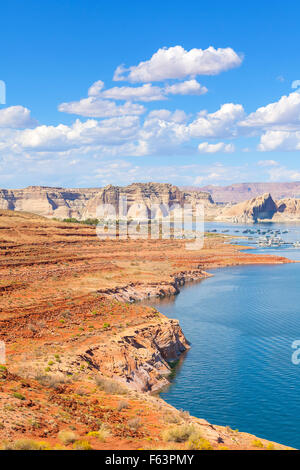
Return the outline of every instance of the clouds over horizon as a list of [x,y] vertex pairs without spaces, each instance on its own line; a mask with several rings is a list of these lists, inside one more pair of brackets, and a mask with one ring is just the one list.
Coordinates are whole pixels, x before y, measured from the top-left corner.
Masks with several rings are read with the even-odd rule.
[[[79,116],[70,124],[45,125],[39,123],[31,117],[30,109],[20,106],[13,106],[0,109],[0,155],[23,156],[28,160],[33,159],[41,164],[52,159],[69,159],[74,162],[91,159],[160,156],[198,156],[200,161],[202,155],[226,155],[236,153],[239,148],[239,139],[252,139],[253,147],[261,152],[284,151],[300,151],[300,94],[294,91],[247,114],[243,105],[229,101],[221,104],[211,112],[201,106],[201,96],[208,92],[208,88],[195,78],[199,75],[215,75],[241,65],[243,59],[232,48],[216,48],[184,50],[181,46],[158,49],[150,59],[128,68],[118,67],[114,76],[115,81],[128,81],[124,86],[113,86],[106,88],[103,80],[98,80],[91,85],[85,97],[76,101],[61,103],[58,107],[60,112]],[[166,106],[175,96],[199,96],[199,111],[193,116],[182,109],[169,110]],[[286,169],[273,160],[260,160],[259,165],[273,181],[281,174],[291,179],[297,177],[298,171]],[[222,166],[206,173],[205,182],[220,181],[229,175]],[[134,174],[134,169],[125,165],[128,170]],[[153,109],[153,105],[160,101],[160,105]],[[153,103],[150,111],[147,103]],[[250,150],[247,143],[248,156]]]
[[[127,143],[127,156],[143,156],[164,152],[179,153],[182,144],[188,145],[191,152],[212,154],[217,152],[230,153],[234,152],[236,147],[232,141],[243,136],[253,136],[253,126],[256,134],[260,139],[258,150],[262,152],[280,150],[289,151],[300,150],[300,95],[293,93],[286,97],[282,97],[279,101],[260,108],[247,116],[242,104],[224,103],[216,112],[210,113],[206,110],[199,111],[195,117],[188,115],[182,110],[171,111],[163,108],[148,112],[143,105],[127,101],[122,105],[97,97],[104,87],[97,81],[88,91],[92,96],[78,102],[61,105],[59,110],[77,111],[80,116],[92,117],[84,121],[78,119],[71,125],[59,124],[55,126],[40,125],[31,117],[30,110],[21,106],[10,107],[0,110],[0,126],[3,130],[3,140],[0,145],[0,149],[12,147],[18,151],[32,149],[37,152],[51,151],[62,151],[81,148],[85,151],[96,149],[100,145],[104,154],[116,154],[124,155],[124,149],[119,145]],[[288,130],[279,130],[284,124]],[[6,135],[5,129],[11,129]],[[230,142],[224,142],[225,138]]]

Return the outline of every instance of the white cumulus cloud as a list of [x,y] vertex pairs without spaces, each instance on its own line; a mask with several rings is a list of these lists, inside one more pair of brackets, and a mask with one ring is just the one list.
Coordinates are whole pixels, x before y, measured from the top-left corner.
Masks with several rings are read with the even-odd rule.
[[178,45],[173,47],[159,49],[149,60],[141,62],[136,66],[132,66],[127,69],[122,65],[117,68],[114,74],[114,81],[120,81],[125,80],[133,82],[146,82],[161,81],[167,79],[181,79],[188,76],[193,77],[197,75],[215,75],[238,66],[242,64],[242,58],[231,47],[214,49],[212,46],[204,50],[195,48],[187,51],[181,46]]
[[181,95],[201,95],[207,93],[208,89],[204,86],[201,86],[199,82],[198,82],[194,79],[190,80],[189,80],[171,85],[167,85],[165,88],[165,92],[168,94]]
[[270,130],[261,136],[260,142],[258,146],[258,150],[263,151],[279,151],[277,150],[286,151],[295,151],[300,150],[300,131],[296,131],[292,132],[288,131],[282,131]]
[[37,125],[37,121],[32,118],[30,110],[25,107],[17,105],[19,106],[13,106],[5,108],[0,110],[0,128],[4,128],[19,129],[29,127],[33,127]]
[[61,124],[57,126],[39,126],[34,129],[27,129],[18,134],[16,138],[17,143],[26,149],[32,149],[38,151],[42,151],[55,150],[59,151],[81,147],[94,147],[98,145],[109,145],[117,147],[121,144],[128,141],[133,140],[137,137],[139,126],[138,118],[133,116],[107,119],[100,122],[95,120],[89,120],[82,122],[78,119],[70,126]]
[[153,101],[162,100],[166,99],[164,95],[164,91],[160,87],[156,86],[151,86],[153,85],[148,83],[138,87],[115,87],[102,91],[101,96],[105,98],[113,99],[118,100],[124,100],[143,101],[147,102]]
[[287,96],[282,96],[277,102],[271,103],[266,106],[258,108],[256,111],[248,115],[240,124],[240,126],[247,127],[266,127],[291,129],[296,127],[300,129],[300,93],[293,92]]
[[229,153],[234,152],[235,148],[233,144],[225,144],[224,142],[220,142],[215,144],[211,144],[207,142],[203,142],[198,145],[198,149],[200,153],[207,153],[212,154],[220,152]]
[[110,117],[114,117],[128,115],[137,115],[141,114],[145,112],[144,106],[137,104],[132,103],[128,101],[121,105],[117,105],[114,101],[105,100],[97,97],[98,96],[90,96],[87,98],[81,99],[80,101],[68,102],[60,104],[58,108],[61,112],[78,115],[81,116],[99,118]]
[[149,102],[153,101],[166,100],[168,95],[201,95],[207,93],[208,89],[194,79],[192,79],[170,85],[166,85],[165,87],[155,86],[150,83],[143,84],[142,86],[129,86],[115,87],[104,89],[104,82],[100,80],[95,82],[88,90],[88,96],[90,97],[90,101],[94,102],[97,99],[121,100],[132,101],[138,101]]
[[218,137],[218,138],[235,136],[237,133],[236,127],[238,122],[244,115],[244,110],[241,104],[226,103],[221,106],[219,110],[214,113],[209,113],[205,110],[199,113],[197,118],[189,126],[189,130],[191,137]]

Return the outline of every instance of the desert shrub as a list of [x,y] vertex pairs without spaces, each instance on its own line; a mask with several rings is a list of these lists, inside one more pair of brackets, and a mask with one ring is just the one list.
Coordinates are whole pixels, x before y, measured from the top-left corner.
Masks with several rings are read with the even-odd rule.
[[137,418],[133,418],[129,420],[128,420],[127,424],[129,428],[135,431],[137,431],[141,426],[141,422],[140,418],[136,417]]
[[37,380],[41,385],[52,388],[56,388],[61,385],[66,384],[71,382],[70,378],[66,378],[63,374],[59,373],[54,374],[48,374],[46,375],[40,372],[35,376],[35,380]]
[[213,450],[213,448],[209,441],[207,439],[193,435],[192,435],[189,440],[187,445],[188,449],[195,450]]
[[177,426],[173,426],[165,430],[162,434],[162,436],[163,440],[169,442],[169,441],[178,442],[186,442],[196,431],[195,426],[190,424],[184,424]]
[[129,405],[127,401],[120,401],[117,406],[117,410],[120,411],[122,411],[124,409],[128,409],[129,407]]
[[13,396],[16,398],[20,400],[25,400],[26,398],[25,396],[17,392],[16,392],[12,394],[14,395]]
[[74,432],[67,430],[63,430],[58,433],[58,438],[63,444],[67,445],[75,442],[77,438],[76,434]]
[[252,445],[255,447],[259,448],[263,448],[264,447],[262,442],[258,439],[256,439],[252,441]]
[[179,424],[181,420],[179,416],[174,413],[170,412],[168,412],[163,415],[163,421],[170,424]]
[[99,430],[97,431],[92,431],[87,434],[88,437],[95,437],[101,441],[103,442],[104,441],[110,436],[110,431],[106,425],[102,424]]
[[187,411],[181,409],[180,411],[180,415],[183,420],[188,420],[190,417],[190,413]]
[[88,450],[92,450],[92,447],[89,441],[87,440],[78,440],[74,442],[73,447],[74,450],[81,450],[85,451]]
[[126,394],[127,392],[124,387],[123,387],[118,383],[112,380],[102,377],[98,376],[97,378],[96,376],[96,383],[99,389],[104,391],[109,394],[116,394],[114,395]]
[[266,449],[269,450],[275,450],[275,447],[273,443],[269,442],[267,445]]
[[49,447],[47,443],[43,441],[36,441],[31,439],[27,439],[23,438],[25,439],[20,439],[13,442],[7,442],[3,444],[2,449],[5,450],[45,450],[49,449]]

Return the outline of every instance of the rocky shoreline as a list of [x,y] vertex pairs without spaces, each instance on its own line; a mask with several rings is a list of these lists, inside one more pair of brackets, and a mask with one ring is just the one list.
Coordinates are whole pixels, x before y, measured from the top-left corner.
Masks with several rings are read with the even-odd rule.
[[173,280],[169,282],[149,283],[133,283],[123,286],[118,286],[111,289],[106,289],[98,290],[97,292],[120,301],[131,302],[142,301],[153,297],[160,298],[180,294],[180,287],[185,285],[185,283],[200,280],[212,276],[212,275],[201,269],[197,269],[178,273],[174,276]]

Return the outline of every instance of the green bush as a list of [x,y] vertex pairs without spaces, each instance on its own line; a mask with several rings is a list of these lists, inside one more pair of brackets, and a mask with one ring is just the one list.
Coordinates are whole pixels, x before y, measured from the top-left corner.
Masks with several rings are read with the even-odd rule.
[[13,395],[14,397],[21,400],[25,400],[26,398],[25,396],[17,392],[16,391]]

